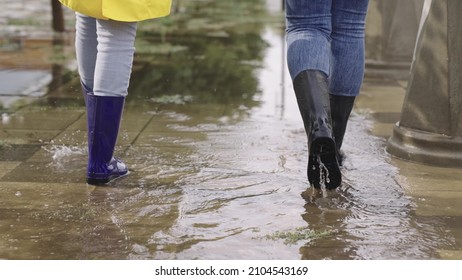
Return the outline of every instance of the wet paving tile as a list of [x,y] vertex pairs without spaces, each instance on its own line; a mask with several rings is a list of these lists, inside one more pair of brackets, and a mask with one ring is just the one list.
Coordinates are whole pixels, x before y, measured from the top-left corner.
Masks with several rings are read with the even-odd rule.
[[405,95],[405,91],[402,87],[380,86],[376,86],[372,84],[365,84],[355,104],[356,108],[366,108],[372,112],[400,112],[401,110]]
[[131,132],[141,132],[144,127],[150,122],[153,117],[151,113],[145,112],[140,112],[137,110],[130,110],[130,108],[124,110],[121,122],[121,129]]
[[462,258],[462,250],[460,251],[442,250],[438,252],[439,253],[443,259],[448,260],[461,260]]
[[48,144],[60,145],[73,146],[83,146],[87,145],[87,123],[86,114],[82,114],[78,120],[77,120],[65,129],[60,132],[52,141],[46,143]]
[[[129,146],[138,136],[152,117],[148,114],[141,114],[127,110],[126,110],[123,115],[120,126],[119,137],[117,140],[117,146]],[[62,130],[58,136],[54,138],[52,143],[58,145],[70,145],[79,146],[86,145],[87,141],[87,118],[85,113],[80,118],[69,126],[64,130]]]
[[64,129],[79,119],[82,113],[81,110],[74,110],[58,109],[38,107],[27,107],[10,115],[9,120],[0,124],[0,129],[44,130],[60,130]]
[[0,83],[2,86],[0,90],[0,96],[7,95],[22,95],[27,96],[32,94],[33,96],[35,90],[42,88],[48,84],[51,80],[51,76],[48,71],[42,70],[2,70],[0,67]]
[[174,113],[167,116],[154,116],[139,135],[134,144],[142,146],[147,145],[157,146],[189,144],[196,143],[205,140],[206,136],[199,126],[199,123],[184,115]]
[[385,123],[374,123],[372,129],[371,128],[371,133],[376,136],[379,137],[386,139],[387,139],[392,136],[393,132],[393,128],[395,127],[395,124]]
[[405,188],[407,193],[415,198],[416,208],[416,213],[423,216],[462,216],[462,211],[460,207],[460,201],[462,201],[462,191],[460,183],[462,180],[462,175],[458,169],[433,167],[432,166],[422,165],[416,163],[404,162],[395,159],[397,165],[400,169],[400,173],[397,179]]
[[173,131],[169,132],[149,131],[148,127],[145,131],[140,134],[134,145],[139,146],[150,146],[154,147],[159,146],[184,145],[192,145],[200,142],[205,140],[207,136],[205,134],[194,132],[179,132]]
[[15,144],[11,145],[4,145],[0,146],[0,161],[24,161],[31,157],[34,154],[41,149],[41,145],[33,144],[24,144],[18,145]]
[[0,161],[0,179],[6,174],[8,173],[19,165],[22,162],[6,161]]
[[[0,257],[4,259],[78,259],[90,255],[84,248],[85,238],[90,238],[91,228],[97,225],[97,216],[103,217],[104,206],[100,206],[92,201],[95,188],[84,184],[44,183],[36,182],[35,184],[15,182],[3,182],[0,191],[0,206],[2,210],[0,214]],[[107,222],[104,217],[99,222]]]
[[47,143],[49,144],[51,143],[56,145],[77,146],[85,146],[87,143],[87,130],[85,129],[78,129],[68,128],[67,130],[61,131],[59,135],[53,139],[53,141]]
[[58,130],[42,130],[38,129],[36,130],[30,129],[32,130],[26,129],[2,129],[0,132],[0,138],[3,143],[10,144],[41,144],[46,143],[54,139],[62,131]]
[[454,193],[446,192],[442,195],[441,192],[423,193],[419,193],[413,194],[416,199],[416,214],[423,216],[461,216],[462,212],[460,209],[460,202],[462,199],[462,191],[458,191]]
[[401,112],[378,112],[374,113],[369,114],[378,122],[383,123],[394,124],[400,120]]
[[0,179],[3,182],[33,182],[32,186],[36,183],[59,183],[64,184],[75,183],[79,183],[85,184],[85,179],[86,161],[78,160],[67,162],[66,164],[51,162],[53,163],[45,162],[23,162],[6,174]]

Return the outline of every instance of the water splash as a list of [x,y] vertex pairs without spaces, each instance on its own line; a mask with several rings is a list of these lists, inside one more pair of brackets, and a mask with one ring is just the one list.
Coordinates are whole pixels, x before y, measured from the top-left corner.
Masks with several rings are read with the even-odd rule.
[[81,162],[81,156],[86,155],[87,153],[87,148],[83,148],[78,146],[54,145],[47,147],[42,147],[45,151],[51,154],[52,162],[48,164],[48,167],[53,167],[59,170],[63,170],[71,164],[76,161]]
[[325,184],[330,182],[329,176],[329,172],[328,169],[322,161],[320,155],[317,155],[317,159],[319,166],[320,172],[321,186],[322,184],[325,188]]

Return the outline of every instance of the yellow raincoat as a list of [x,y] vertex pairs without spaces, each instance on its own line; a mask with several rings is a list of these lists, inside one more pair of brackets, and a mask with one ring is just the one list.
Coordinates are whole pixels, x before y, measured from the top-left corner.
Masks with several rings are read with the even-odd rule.
[[110,19],[118,21],[131,22],[135,22],[148,19],[162,17],[169,15],[170,13],[171,4],[172,0],[58,0],[64,5],[77,12],[99,19]]

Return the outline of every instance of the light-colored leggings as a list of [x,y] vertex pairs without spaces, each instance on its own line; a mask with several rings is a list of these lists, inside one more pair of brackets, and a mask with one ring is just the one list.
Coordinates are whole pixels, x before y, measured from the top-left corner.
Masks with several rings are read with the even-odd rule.
[[127,96],[129,83],[132,68],[134,52],[135,51],[134,44],[137,26],[137,22],[121,22],[110,20],[102,20],[89,17],[76,12],[76,39],[75,43],[77,60],[80,78],[83,83],[87,88],[92,90],[95,95],[104,96]]

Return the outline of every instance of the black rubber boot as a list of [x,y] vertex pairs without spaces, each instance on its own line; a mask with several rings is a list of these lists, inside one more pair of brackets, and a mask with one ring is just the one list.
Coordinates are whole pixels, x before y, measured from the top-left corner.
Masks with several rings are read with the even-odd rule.
[[332,95],[331,93],[330,98],[331,114],[332,120],[333,134],[336,145],[337,152],[339,165],[342,166],[345,158],[345,154],[341,150],[342,145],[346,129],[349,117],[351,113],[354,103],[356,96],[346,96]]
[[327,85],[327,77],[323,72],[315,70],[306,70],[297,75],[293,82],[295,92],[299,108],[301,113],[308,139],[308,145],[309,153],[307,174],[310,184],[316,188],[320,188],[323,180],[327,189],[336,189],[341,183],[341,175],[337,159],[337,151],[332,132],[329,95]]

